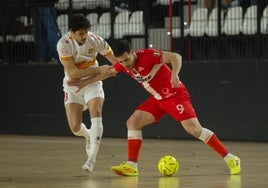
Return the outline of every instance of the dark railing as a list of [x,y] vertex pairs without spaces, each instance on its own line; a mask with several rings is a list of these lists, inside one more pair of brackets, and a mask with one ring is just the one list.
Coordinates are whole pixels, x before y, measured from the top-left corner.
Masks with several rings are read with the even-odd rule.
[[[203,1],[195,0],[150,0],[146,1],[120,0],[59,0],[55,5],[57,12],[57,16],[56,20],[59,29],[62,34],[68,31],[68,17],[74,13],[81,13],[87,16],[90,20],[92,25],[91,30],[111,42],[117,38],[125,38],[130,41],[134,49],[149,47],[178,52],[182,54],[185,60],[194,61],[218,60],[261,59],[268,59],[268,9],[266,0],[259,0],[256,6],[245,3],[237,6],[233,4],[224,5],[221,0],[217,0],[216,6],[208,10]],[[30,11],[32,7],[29,0],[19,1],[17,3],[7,2],[3,2],[0,8],[1,12],[0,29],[0,63],[26,63],[38,61],[37,55],[38,51],[33,35],[33,24]]]

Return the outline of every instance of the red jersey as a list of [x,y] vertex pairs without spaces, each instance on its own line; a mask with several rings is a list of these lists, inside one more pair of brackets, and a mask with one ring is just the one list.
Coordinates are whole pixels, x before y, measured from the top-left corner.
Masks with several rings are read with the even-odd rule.
[[162,62],[162,51],[154,49],[145,49],[137,51],[136,52],[137,57],[134,68],[130,70],[125,69],[118,61],[115,65],[115,69],[119,72],[124,72],[128,74],[133,78],[139,82],[155,99],[159,100],[167,98],[176,94],[180,88],[172,88],[170,83],[171,77],[171,70],[166,64]]

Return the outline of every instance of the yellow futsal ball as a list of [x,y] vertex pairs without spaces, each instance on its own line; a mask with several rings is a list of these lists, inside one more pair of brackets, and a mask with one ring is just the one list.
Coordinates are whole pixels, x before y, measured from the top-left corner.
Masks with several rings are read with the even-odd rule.
[[158,169],[161,174],[167,176],[171,176],[177,173],[179,169],[179,164],[176,158],[172,156],[168,155],[164,156],[159,160],[158,165]]

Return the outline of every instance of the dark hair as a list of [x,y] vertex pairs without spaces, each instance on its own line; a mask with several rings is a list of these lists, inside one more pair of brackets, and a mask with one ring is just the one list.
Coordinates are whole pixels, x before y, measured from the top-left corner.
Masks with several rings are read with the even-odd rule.
[[126,52],[130,53],[129,52],[131,51],[131,47],[129,42],[127,40],[123,39],[120,39],[116,41],[115,42],[112,46],[113,52],[116,57],[117,57],[125,53]]
[[75,15],[71,15],[69,22],[69,28],[74,32],[75,32],[81,29],[89,29],[91,25],[88,19],[82,14],[73,14]]

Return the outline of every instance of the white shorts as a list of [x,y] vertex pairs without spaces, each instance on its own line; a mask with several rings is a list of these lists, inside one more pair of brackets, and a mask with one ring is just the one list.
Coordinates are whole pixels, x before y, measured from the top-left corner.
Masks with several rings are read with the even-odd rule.
[[91,84],[87,86],[82,89],[77,93],[76,94],[77,87],[75,86],[65,86],[63,90],[64,90],[65,95],[64,96],[64,101],[65,105],[69,103],[75,103],[83,105],[85,111],[87,108],[86,103],[93,98],[98,97],[100,97],[104,99],[104,91],[102,85],[102,81],[98,81],[98,82]]

